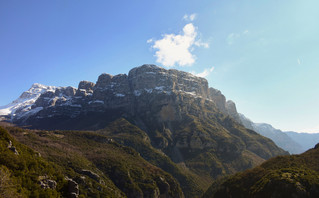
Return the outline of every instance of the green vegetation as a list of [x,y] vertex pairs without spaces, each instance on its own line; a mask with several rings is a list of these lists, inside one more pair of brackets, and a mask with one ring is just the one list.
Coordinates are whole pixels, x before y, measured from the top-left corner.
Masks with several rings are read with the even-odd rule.
[[192,197],[200,196],[203,192],[196,180],[193,173],[180,167],[176,164],[167,156],[159,150],[154,148],[151,144],[149,136],[143,131],[126,120],[124,119],[119,119],[109,125],[104,129],[97,131],[98,133],[103,134],[126,146],[132,147],[134,149],[146,160],[152,164],[159,167],[165,171],[169,173],[176,178],[181,185],[183,191],[187,196]]
[[[253,167],[273,156],[286,153],[274,145],[272,141],[244,128],[227,116],[215,111],[214,107],[204,104],[205,108],[201,108],[190,102],[190,106],[184,107],[188,113],[182,115],[183,119],[170,120],[171,118],[160,122],[152,116],[142,117],[118,118],[110,116],[102,117],[98,115],[91,117],[88,122],[84,122],[85,117],[70,121],[74,124],[67,127],[90,128],[95,131],[30,130],[13,127],[5,127],[12,137],[13,145],[18,144],[33,152],[36,159],[44,161],[54,172],[47,172],[36,171],[40,175],[57,182],[57,186],[54,190],[41,188],[36,179],[29,183],[36,186],[40,191],[53,192],[52,196],[67,196],[69,184],[66,178],[74,180],[79,185],[79,197],[154,197],[158,195],[174,197],[200,197],[216,179]],[[5,166],[2,172],[5,174],[8,167],[9,175],[8,185],[15,182],[13,176],[17,173],[1,161],[0,165]],[[18,188],[11,188],[10,193],[21,193]],[[14,153],[7,148],[7,143],[5,143],[5,151],[16,157]],[[21,184],[21,188],[25,188],[26,184]],[[93,120],[98,117],[100,121]],[[76,121],[82,122],[77,125]]]
[[[91,132],[71,131],[50,131],[28,130],[8,127],[9,132],[20,142],[36,150],[37,152],[33,151],[39,159],[46,160],[55,165],[54,170],[59,170],[63,182],[65,176],[71,178],[79,184],[80,197],[153,197],[159,195],[163,195],[173,197],[182,197],[183,194],[178,182],[169,174],[144,160],[134,149],[118,144],[111,138]],[[33,181],[31,189],[41,189],[37,182]],[[66,196],[62,193],[52,196]],[[50,172],[45,175],[57,175],[54,173],[50,174]],[[40,158],[38,152],[42,154]]]
[[214,183],[208,190],[203,197],[212,197],[216,198],[221,197],[249,197],[253,198],[262,197],[319,197],[319,150],[317,147],[316,149],[312,149],[300,155],[283,156],[272,158],[256,168],[240,173],[235,174],[235,175],[220,181]]
[[[65,181],[62,173],[58,167],[52,163],[48,162],[44,159],[40,157],[38,153],[14,140],[7,132],[5,129],[0,127],[0,176],[1,174],[0,193],[1,197],[57,197],[66,195],[66,181]],[[53,180],[57,182],[56,188],[52,189],[48,188],[43,190],[39,184],[39,179],[43,176],[45,176],[51,180]],[[9,149],[10,145],[15,148],[16,154],[13,150]]]

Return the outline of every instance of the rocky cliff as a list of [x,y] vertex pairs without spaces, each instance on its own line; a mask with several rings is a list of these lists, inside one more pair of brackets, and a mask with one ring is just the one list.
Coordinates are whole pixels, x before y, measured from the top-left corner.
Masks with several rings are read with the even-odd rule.
[[[21,124],[30,124],[33,118],[39,119],[63,115],[64,116],[75,117],[82,113],[95,112],[103,112],[107,109],[122,109],[127,113],[134,115],[139,113],[144,112],[145,108],[150,109],[145,103],[150,103],[154,106],[168,105],[169,101],[175,100],[176,96],[182,101],[185,99],[200,100],[201,102],[208,101],[213,106],[223,113],[230,116],[238,122],[241,123],[236,108],[235,103],[231,101],[226,101],[225,97],[220,91],[213,88],[208,88],[207,80],[182,71],[174,70],[167,70],[154,65],[142,65],[144,66],[133,68],[128,75],[122,74],[113,76],[105,73],[99,76],[96,83],[85,81],[79,83],[78,88],[70,87],[52,87],[36,84],[30,89],[33,89],[38,86],[49,87],[34,95],[32,103],[28,104],[28,109],[24,109],[24,114],[17,112],[6,112],[10,113],[12,121]],[[168,116],[165,112],[173,109],[166,107],[161,114],[160,118],[165,119],[177,119],[182,112],[176,111]]]

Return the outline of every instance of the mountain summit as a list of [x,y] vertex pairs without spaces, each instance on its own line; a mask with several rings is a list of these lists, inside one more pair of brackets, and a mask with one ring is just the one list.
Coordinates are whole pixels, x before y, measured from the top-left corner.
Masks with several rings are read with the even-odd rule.
[[0,107],[0,116],[10,116],[10,119],[20,119],[24,117],[28,117],[28,116],[36,113],[42,109],[31,108],[32,106],[42,93],[44,93],[48,91],[55,91],[56,87],[52,86],[46,86],[38,83],[34,83],[29,90],[26,91],[21,94],[19,98],[10,103],[10,104],[3,106]]

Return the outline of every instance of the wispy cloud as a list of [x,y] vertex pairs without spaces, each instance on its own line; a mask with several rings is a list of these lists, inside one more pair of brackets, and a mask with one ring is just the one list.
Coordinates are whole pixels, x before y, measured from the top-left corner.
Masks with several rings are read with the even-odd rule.
[[[210,44],[203,42],[198,38],[198,34],[197,27],[194,26],[193,23],[187,23],[183,28],[182,32],[179,34],[164,34],[162,39],[157,40],[151,39],[147,40],[147,43],[153,43],[152,48],[156,50],[155,55],[156,61],[164,66],[168,67],[177,66],[190,66],[195,63],[196,57],[193,53],[194,46],[208,48]],[[188,14],[186,18],[194,20],[196,15],[192,16],[192,15],[188,16]]]
[[194,72],[190,72],[194,75],[196,75],[196,76],[205,78],[206,77],[212,72],[214,72],[212,71],[216,68],[212,67],[210,68],[208,68],[204,69],[204,71],[200,73],[197,73],[193,71]]
[[226,41],[228,45],[233,45],[235,41],[241,37],[249,34],[249,30],[244,30],[243,32],[239,33],[231,33],[227,36]]
[[229,34],[226,40],[228,44],[228,45],[232,45],[236,39],[240,37],[240,34],[234,33],[230,33],[232,34]]
[[197,14],[194,13],[190,15],[185,14],[183,18],[184,20],[189,21],[194,21],[196,19],[197,15]]
[[297,61],[298,65],[301,65],[301,61],[298,57]]

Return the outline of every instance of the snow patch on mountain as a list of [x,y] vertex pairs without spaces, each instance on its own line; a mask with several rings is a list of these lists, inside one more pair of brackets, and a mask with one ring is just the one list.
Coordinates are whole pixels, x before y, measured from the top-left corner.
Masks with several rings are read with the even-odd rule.
[[10,104],[3,106],[0,107],[0,116],[9,116],[12,118],[11,119],[15,116],[18,111],[19,113],[19,117],[33,114],[38,112],[42,109],[39,108],[33,109],[31,107],[39,97],[42,93],[49,91],[55,91],[57,87],[53,86],[48,86],[37,83],[34,83],[29,90],[22,93],[19,98],[10,103]]

